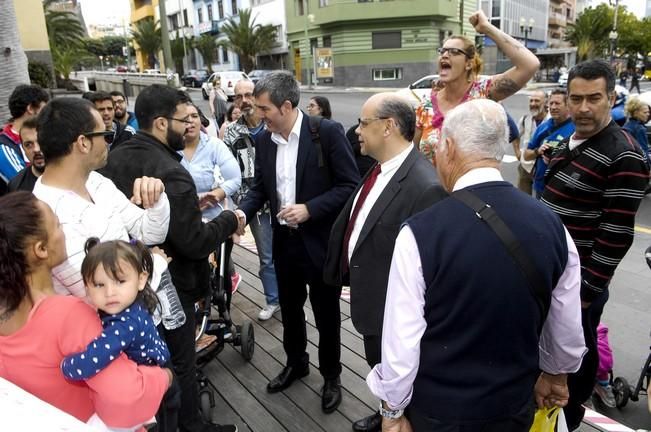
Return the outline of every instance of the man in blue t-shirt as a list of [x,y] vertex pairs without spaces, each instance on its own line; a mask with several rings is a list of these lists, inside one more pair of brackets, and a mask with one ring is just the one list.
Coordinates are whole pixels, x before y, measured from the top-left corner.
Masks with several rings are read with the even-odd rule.
[[539,200],[544,188],[544,176],[547,169],[547,162],[558,145],[573,134],[575,130],[575,126],[570,117],[567,105],[567,94],[565,90],[558,89],[552,91],[548,101],[549,107],[550,118],[539,125],[536,129],[534,134],[529,142],[528,146],[524,156],[525,160],[535,160],[533,188],[535,197]]

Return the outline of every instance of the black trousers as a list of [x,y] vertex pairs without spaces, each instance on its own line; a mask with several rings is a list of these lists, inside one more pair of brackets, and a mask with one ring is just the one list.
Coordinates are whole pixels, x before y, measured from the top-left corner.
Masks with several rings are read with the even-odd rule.
[[485,423],[466,425],[461,425],[446,423],[427,416],[409,407],[404,413],[410,422],[414,432],[529,432],[531,426],[533,422],[535,411],[535,405],[532,399],[528,404],[527,402],[518,413],[507,419]]
[[283,345],[287,358],[287,365],[300,367],[308,364],[306,324],[303,308],[308,295],[306,286],[309,285],[309,296],[319,334],[318,356],[320,373],[326,379],[335,379],[341,374],[340,353],[340,332],[341,324],[339,300],[342,286],[333,286],[325,284],[322,277],[322,268],[317,266],[311,261],[298,231],[283,227],[279,227],[274,230],[274,260],[279,292],[279,303],[281,308],[283,328]]
[[592,302],[588,309],[582,309],[582,323],[585,341],[588,351],[584,357],[580,368],[577,372],[568,376],[568,386],[570,394],[568,405],[564,408],[564,412],[569,430],[572,431],[579,427],[584,415],[585,411],[582,405],[592,394],[596,378],[599,360],[597,345],[597,327],[610,293],[606,290],[603,294]]
[[165,330],[165,337],[171,354],[171,358],[175,373],[177,375],[181,391],[181,404],[178,417],[179,421],[179,429],[183,432],[190,432],[199,431],[204,427],[200,416],[199,407],[199,395],[196,375],[195,352],[195,332],[196,322],[194,304],[183,304],[183,309],[186,316],[186,321],[184,325],[174,330]]

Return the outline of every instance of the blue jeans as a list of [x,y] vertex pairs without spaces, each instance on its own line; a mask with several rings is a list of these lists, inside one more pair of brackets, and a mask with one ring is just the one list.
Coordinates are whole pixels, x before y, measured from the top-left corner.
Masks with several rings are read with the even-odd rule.
[[278,285],[273,261],[272,250],[272,239],[273,237],[270,213],[262,213],[254,216],[250,222],[249,226],[255,241],[260,263],[259,276],[263,286],[267,305],[279,305],[278,292]]

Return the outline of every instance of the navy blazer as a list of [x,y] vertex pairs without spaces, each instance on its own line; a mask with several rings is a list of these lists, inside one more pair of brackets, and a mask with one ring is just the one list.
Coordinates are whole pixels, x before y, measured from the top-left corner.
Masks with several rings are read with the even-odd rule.
[[[296,172],[296,204],[306,204],[310,217],[307,221],[299,225],[298,229],[312,263],[321,271],[326,255],[329,234],[334,221],[354,190],[360,179],[351,148],[340,126],[331,120],[323,119],[320,126],[320,139],[323,155],[327,162],[323,168],[319,168],[317,148],[312,139],[308,115],[304,113],[300,133]],[[276,166],[277,144],[272,141],[270,132],[266,131],[256,137],[255,170],[253,184],[239,206],[249,222],[266,201],[270,202],[273,229],[279,226],[276,216],[280,210],[278,203],[276,180]],[[274,256],[284,251],[277,249],[274,235]]]

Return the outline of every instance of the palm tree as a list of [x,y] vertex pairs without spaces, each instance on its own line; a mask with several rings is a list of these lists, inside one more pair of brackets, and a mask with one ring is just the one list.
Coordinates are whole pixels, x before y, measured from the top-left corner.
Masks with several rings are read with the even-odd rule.
[[66,11],[59,11],[51,10],[50,7],[56,0],[44,0],[45,16],[46,24],[50,46],[51,49],[59,48],[82,47],[82,40],[85,35],[85,31],[82,25],[74,13]]
[[211,36],[207,34],[202,34],[199,38],[194,39],[193,47],[198,50],[202,57],[205,65],[211,75],[213,71],[212,68],[212,64],[216,62],[217,56],[217,47],[215,39]]
[[147,57],[149,68],[154,68],[157,54],[162,48],[162,40],[161,29],[152,17],[146,17],[136,22],[132,31],[132,36],[134,41],[137,45],[139,50]]
[[251,9],[240,9],[237,16],[232,16],[222,25],[220,30],[227,36],[227,40],[219,43],[239,55],[241,64],[243,70],[248,71],[252,70],[256,63],[256,58],[259,53],[263,53],[268,51],[276,45],[276,28],[272,25],[263,25],[255,23],[255,17],[251,18]]
[[63,80],[63,86],[66,88],[70,88],[71,84],[69,80],[70,73],[73,71],[75,66],[79,63],[80,59],[83,55],[83,52],[73,47],[68,48],[54,48],[51,50],[55,71],[59,78]]
[[181,77],[185,73],[183,65],[185,56],[187,51],[192,45],[194,37],[187,38],[177,30],[175,39],[170,40],[170,45],[172,58],[174,62],[175,68]]
[[[8,1],[0,10],[0,26],[3,30],[3,41],[2,46],[5,51],[5,55],[3,55],[3,64],[0,68],[0,82],[2,82],[0,89],[0,123],[3,123],[10,118],[7,101],[11,93],[18,84],[28,84],[30,81],[28,73],[28,61],[20,42],[16,16],[13,1]],[[6,51],[7,47],[11,51]]]
[[612,11],[607,5],[600,5],[595,8],[588,8],[578,15],[574,24],[569,26],[566,38],[572,45],[577,47],[577,61],[581,61],[603,55],[608,48],[609,44],[609,34],[612,29],[613,24]]

